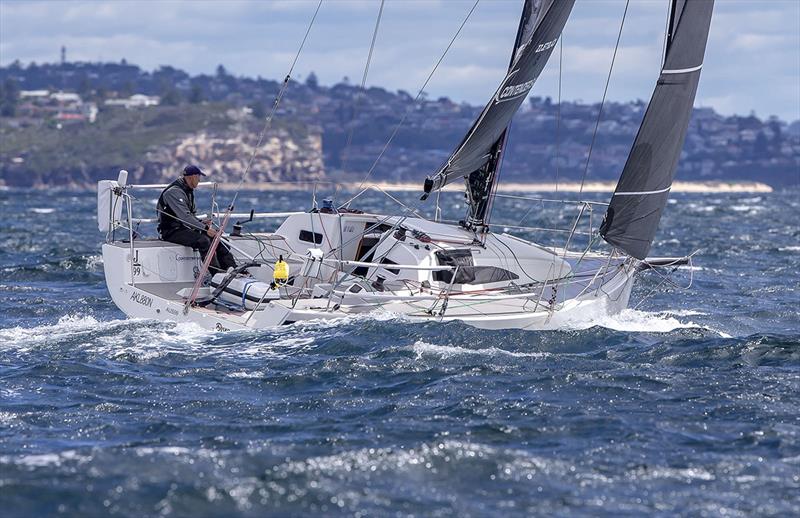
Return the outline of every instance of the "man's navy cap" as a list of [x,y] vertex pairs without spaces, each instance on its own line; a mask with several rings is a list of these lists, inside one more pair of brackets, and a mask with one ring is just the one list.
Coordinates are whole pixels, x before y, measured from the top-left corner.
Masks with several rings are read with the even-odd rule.
[[201,171],[200,168],[194,165],[189,165],[185,167],[183,172],[183,176],[188,176],[197,175],[206,176],[206,174]]

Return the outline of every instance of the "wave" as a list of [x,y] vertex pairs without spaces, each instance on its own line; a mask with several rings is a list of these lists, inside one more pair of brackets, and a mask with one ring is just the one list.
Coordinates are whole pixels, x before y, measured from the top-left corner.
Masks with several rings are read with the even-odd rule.
[[689,310],[668,310],[657,312],[643,311],[629,308],[612,315],[602,314],[587,314],[578,319],[573,319],[567,324],[570,329],[582,330],[597,326],[616,331],[627,332],[658,333],[668,333],[683,329],[695,329],[713,332],[722,337],[731,337],[727,333],[690,321],[682,321],[675,317],[703,315],[703,313]]
[[[64,257],[58,257],[29,264],[11,264],[0,268],[0,277],[4,280],[16,280],[29,282],[36,281],[75,281],[96,282],[98,274],[103,273],[103,263],[102,256],[97,254],[77,254]],[[29,257],[40,257],[48,252],[35,249],[29,251]]]
[[90,315],[81,315],[72,314],[61,317],[56,324],[48,324],[32,327],[17,327],[0,329],[0,351],[14,351],[18,353],[25,353],[42,348],[57,348],[63,346],[76,347],[88,352],[137,354],[147,358],[163,353],[172,345],[178,344],[188,346],[199,344],[211,332],[193,324],[173,324],[144,320],[132,319],[101,321]]
[[16,327],[0,329],[0,352],[12,352],[18,354],[32,353],[38,350],[67,349],[114,359],[135,362],[146,362],[171,354],[195,356],[232,356],[256,358],[277,358],[299,353],[315,343],[317,337],[326,335],[328,331],[322,323],[296,328],[289,326],[272,330],[250,331],[237,331],[221,334],[201,327],[193,323],[179,323],[140,319],[119,319],[104,321],[89,315],[72,314],[61,317],[56,324],[47,324],[31,327]]
[[699,316],[708,315],[708,313],[700,311],[694,310],[666,310],[660,312],[661,314],[669,316],[669,315],[678,317],[687,316]]
[[91,456],[82,454],[74,450],[68,450],[57,453],[49,453],[18,455],[6,455],[0,456],[0,465],[15,465],[29,468],[56,467],[60,466],[66,462],[81,464],[91,460]]
[[424,356],[433,355],[445,359],[465,355],[474,355],[492,357],[503,356],[519,358],[521,357],[534,358],[543,358],[551,355],[545,352],[517,352],[501,349],[493,346],[488,348],[472,349],[464,347],[443,345],[437,345],[417,340],[414,344],[408,347],[415,353],[417,360]]
[[739,368],[743,366],[754,367],[767,367],[793,368],[800,365],[800,335],[780,335],[758,334],[744,337],[731,337],[709,340],[693,340],[669,344],[662,344],[647,353],[654,359],[673,366],[698,367],[730,367]]

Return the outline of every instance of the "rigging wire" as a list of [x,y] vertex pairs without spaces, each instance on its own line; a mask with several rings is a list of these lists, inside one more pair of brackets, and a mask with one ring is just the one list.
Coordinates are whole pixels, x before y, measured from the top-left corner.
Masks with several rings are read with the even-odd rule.
[[590,160],[597,133],[602,116],[603,109],[606,98],[611,77],[625,21],[630,1],[631,0],[626,0],[625,6],[619,30],[605,86],[604,91],[590,145],[587,158],[581,180],[579,193],[582,193],[584,188],[586,178],[588,171]]
[[559,57],[558,80],[558,95],[557,116],[556,135],[555,160],[556,164],[555,173],[555,192],[558,193],[559,179],[560,155],[560,139],[561,117],[562,89],[562,73],[563,51],[563,31],[559,40]]
[[349,157],[349,149],[351,145],[357,116],[360,98],[364,95],[366,82],[381,20],[385,2],[385,0],[381,0],[379,9],[365,66],[362,77],[359,94],[356,98],[353,109],[353,113],[344,150],[343,149],[342,172],[346,174],[347,168],[347,164]]
[[251,154],[250,158],[237,186],[235,193],[230,205],[229,210],[233,210],[232,209],[240,191],[249,173],[257,153],[263,142],[264,137],[269,127],[291,79],[291,75],[296,64],[307,40],[321,7],[323,0],[319,0],[318,4],[309,24],[298,50],[294,57],[287,74],[270,111],[266,118],[265,123],[259,135],[258,141]]
[[[393,140],[411,112],[421,97],[426,87],[441,63],[471,16],[479,4],[480,0],[476,0],[460,25],[458,29],[441,55],[418,92],[414,100],[406,110],[401,119],[394,128],[390,136],[372,165],[359,185],[359,192],[363,185],[371,175]],[[353,197],[343,205],[347,207],[353,199]]]
[[261,130],[258,141],[251,155],[245,170],[242,175],[238,184],[236,190],[209,248],[208,252],[195,281],[191,294],[184,306],[184,314],[188,312],[189,307],[194,304],[205,276],[212,261],[216,254],[216,250],[231,214],[238,196],[251,168],[258,150],[261,146],[266,133],[288,86],[292,73],[313,26],[322,4],[322,0],[319,0],[318,4],[292,63],[270,111]]

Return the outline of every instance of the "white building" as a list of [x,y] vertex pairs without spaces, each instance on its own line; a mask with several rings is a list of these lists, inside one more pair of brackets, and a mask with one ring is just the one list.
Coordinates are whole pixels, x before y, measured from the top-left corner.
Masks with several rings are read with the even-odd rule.
[[160,102],[160,98],[157,96],[149,96],[142,94],[135,94],[126,99],[114,99],[106,100],[105,104],[109,106],[121,106],[128,109],[152,106],[157,106]]
[[79,94],[75,93],[67,92],[60,92],[51,93],[50,98],[56,101],[63,103],[72,103],[79,104],[83,102]]
[[21,99],[40,99],[49,98],[50,94],[49,90],[21,90],[19,94]]

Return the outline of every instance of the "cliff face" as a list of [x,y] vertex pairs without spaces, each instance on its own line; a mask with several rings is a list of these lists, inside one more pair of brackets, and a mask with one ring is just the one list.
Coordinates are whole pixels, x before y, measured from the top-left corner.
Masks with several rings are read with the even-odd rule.
[[[141,165],[131,170],[135,182],[157,182],[170,180],[187,164],[197,164],[213,177],[214,181],[234,183],[241,179],[254,152],[257,141],[257,135],[239,133],[223,135],[201,132],[180,137],[174,142],[157,148],[146,153]],[[255,155],[246,180],[250,182],[309,181],[319,180],[325,177],[322,155],[322,141],[320,135],[308,135],[297,140],[285,130],[279,129],[267,135]]]
[[238,182],[256,150],[248,177],[249,182],[303,181],[321,180],[325,177],[321,131],[317,128],[299,123],[274,123],[266,133],[262,144],[255,150],[263,122],[240,110],[233,110],[222,106],[207,105],[203,106],[161,107],[135,111],[120,109],[107,113],[94,124],[71,125],[38,123],[32,120],[14,127],[0,126],[0,185],[23,187],[41,187],[51,185],[82,188],[94,185],[100,179],[114,178],[120,169],[128,169],[132,183],[156,183],[171,180],[189,163],[197,164],[220,182]]

